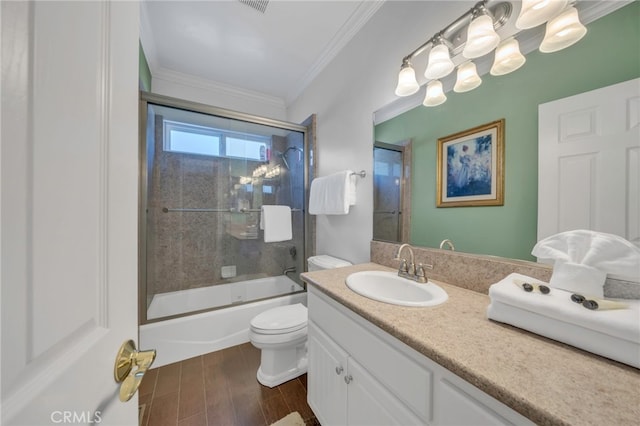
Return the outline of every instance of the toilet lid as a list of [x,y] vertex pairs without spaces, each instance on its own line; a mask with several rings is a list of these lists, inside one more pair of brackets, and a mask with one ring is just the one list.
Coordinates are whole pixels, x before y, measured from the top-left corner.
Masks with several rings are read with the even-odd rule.
[[252,319],[250,323],[252,329],[258,333],[267,334],[281,334],[296,331],[306,326],[308,317],[307,308],[300,303],[284,306],[282,306],[270,309],[264,312],[259,314]]

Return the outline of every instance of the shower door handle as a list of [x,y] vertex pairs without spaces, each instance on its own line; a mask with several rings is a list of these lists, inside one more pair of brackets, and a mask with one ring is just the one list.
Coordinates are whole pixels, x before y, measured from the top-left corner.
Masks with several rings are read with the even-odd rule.
[[[156,350],[138,351],[133,340],[128,340],[122,344],[117,354],[114,369],[114,378],[117,383],[121,383],[119,397],[122,402],[129,401],[138,389],[145,374],[155,359],[156,355]],[[134,365],[137,369],[133,370]]]

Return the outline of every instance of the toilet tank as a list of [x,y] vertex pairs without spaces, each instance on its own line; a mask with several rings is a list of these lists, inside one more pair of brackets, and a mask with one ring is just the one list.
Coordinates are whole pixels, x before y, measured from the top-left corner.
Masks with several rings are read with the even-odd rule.
[[316,255],[308,258],[308,270],[309,272],[321,270],[330,269],[352,265],[352,263],[348,261],[327,255]]

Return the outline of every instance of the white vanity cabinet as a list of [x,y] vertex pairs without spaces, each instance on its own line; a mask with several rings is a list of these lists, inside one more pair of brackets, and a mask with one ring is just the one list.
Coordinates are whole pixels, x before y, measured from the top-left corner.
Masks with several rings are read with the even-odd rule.
[[369,322],[313,287],[309,286],[308,302],[309,314],[308,337],[308,403],[323,426],[372,425],[533,425],[531,421],[468,383]]
[[322,425],[405,425],[422,423],[419,419],[411,414],[402,403],[350,356],[314,324],[310,322],[308,338],[309,357],[308,374],[308,397],[310,405]]

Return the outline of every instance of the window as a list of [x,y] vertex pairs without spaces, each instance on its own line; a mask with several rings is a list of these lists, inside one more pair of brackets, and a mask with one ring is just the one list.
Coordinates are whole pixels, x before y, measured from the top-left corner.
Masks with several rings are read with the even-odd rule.
[[165,151],[198,154],[216,156],[220,156],[220,147],[222,138],[222,134],[210,128],[182,123],[164,120],[164,147]]
[[185,153],[260,161],[267,161],[267,152],[270,147],[270,137],[233,132],[207,127],[173,121],[164,120],[164,151]]

